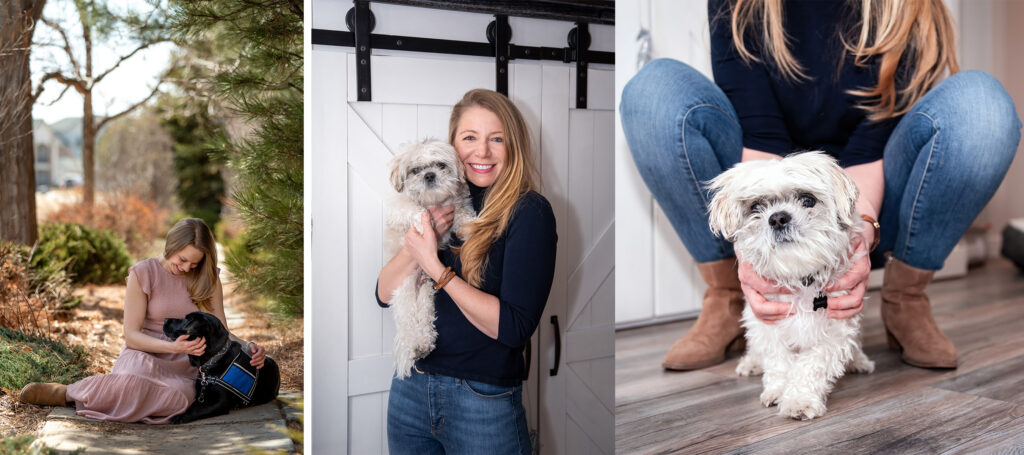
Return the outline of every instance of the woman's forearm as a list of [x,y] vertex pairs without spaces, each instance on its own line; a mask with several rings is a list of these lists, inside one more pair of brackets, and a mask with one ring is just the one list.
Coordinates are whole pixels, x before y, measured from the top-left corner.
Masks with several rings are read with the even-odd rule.
[[445,285],[444,289],[456,304],[467,319],[480,331],[492,339],[498,339],[500,311],[500,303],[499,298],[473,287],[456,275]]
[[777,155],[770,153],[760,151],[744,147],[742,150],[741,162],[753,161],[754,160],[777,159],[781,159],[781,157]]
[[857,207],[860,214],[865,214],[877,219],[884,195],[884,174],[883,161],[879,160],[874,162],[851,166],[845,169],[857,185],[859,192]]
[[155,353],[177,353],[175,345],[171,342],[146,335],[140,331],[129,330],[125,329],[126,347],[144,352]]
[[377,289],[379,298],[387,304],[390,300],[394,292],[411,273],[415,272],[418,266],[414,258],[408,251],[404,245],[398,252],[382,269],[378,277]]

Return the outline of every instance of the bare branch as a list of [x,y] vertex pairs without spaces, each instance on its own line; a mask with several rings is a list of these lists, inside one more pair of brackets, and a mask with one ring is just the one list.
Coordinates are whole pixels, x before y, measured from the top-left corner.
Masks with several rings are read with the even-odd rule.
[[104,125],[131,112],[144,104],[156,95],[159,91],[162,81],[161,79],[153,89],[148,96],[117,114],[105,118],[101,121],[97,123],[96,132],[102,129]]
[[120,66],[120,64],[134,56],[137,53],[155,44],[166,41],[166,39],[159,40],[151,41],[144,43],[126,55],[119,58],[117,62],[111,67],[94,78],[94,84],[98,84],[101,80]]
[[56,104],[64,95],[71,87],[70,85],[65,85],[64,88],[57,97],[57,98],[48,103],[47,102],[47,106],[52,106]]
[[85,83],[79,79],[67,77],[57,70],[44,75],[41,79],[31,99],[34,104],[45,88],[45,83],[50,80],[55,80],[64,85],[75,88],[77,92],[84,95],[86,91]]
[[61,26],[44,17],[39,20],[45,24],[58,32],[62,38],[64,43],[63,48],[69,59],[73,67],[77,79],[83,79],[80,66],[71,48],[70,41],[66,32]]

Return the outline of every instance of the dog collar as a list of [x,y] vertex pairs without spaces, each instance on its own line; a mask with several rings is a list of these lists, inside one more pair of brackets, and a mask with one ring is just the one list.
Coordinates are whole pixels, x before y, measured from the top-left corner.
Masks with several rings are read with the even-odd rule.
[[[827,309],[827,297],[824,293],[820,293],[814,298],[813,302],[812,311],[816,311],[823,308]],[[802,284],[806,287],[810,287],[815,281],[814,276],[808,276],[802,279]]]

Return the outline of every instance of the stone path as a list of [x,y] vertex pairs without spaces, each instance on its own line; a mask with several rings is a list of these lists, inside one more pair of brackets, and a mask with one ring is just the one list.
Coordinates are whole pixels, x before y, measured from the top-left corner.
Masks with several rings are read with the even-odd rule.
[[[297,419],[301,412],[279,401],[260,406],[236,411],[227,415],[180,425],[155,425],[118,423],[98,421],[77,416],[71,408],[63,407],[55,408],[48,416],[35,444],[40,444],[62,451],[82,450],[86,454],[184,454],[188,453],[219,454],[245,453],[252,450],[277,451],[291,454],[295,449],[293,443],[280,429],[289,421]],[[289,400],[301,399],[300,392],[282,392],[280,397]]]

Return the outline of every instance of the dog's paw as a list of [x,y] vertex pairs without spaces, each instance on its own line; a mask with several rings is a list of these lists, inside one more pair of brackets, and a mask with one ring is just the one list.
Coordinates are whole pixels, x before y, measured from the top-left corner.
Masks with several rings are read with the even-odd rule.
[[854,359],[847,367],[847,371],[853,373],[864,374],[873,373],[875,366],[874,362],[866,358],[862,359]]
[[763,374],[763,370],[760,362],[755,359],[750,355],[745,355],[740,360],[737,366],[736,371],[737,375],[742,376],[754,376]]
[[779,399],[782,394],[782,390],[775,388],[765,388],[760,395],[760,400],[761,404],[765,407],[769,407],[773,406],[777,404]]
[[822,416],[826,411],[825,401],[815,396],[805,395],[791,395],[783,397],[779,404],[779,415],[782,416],[800,420],[808,420]]

